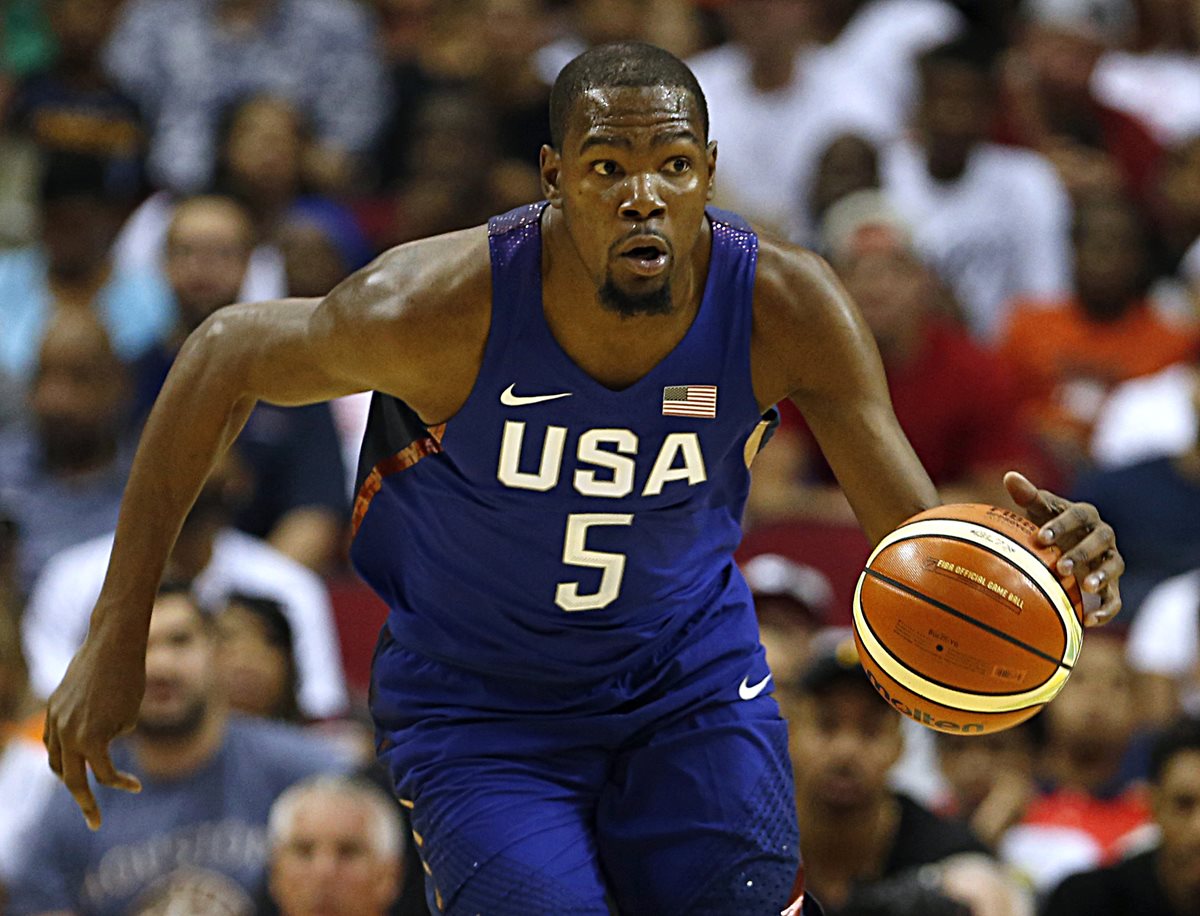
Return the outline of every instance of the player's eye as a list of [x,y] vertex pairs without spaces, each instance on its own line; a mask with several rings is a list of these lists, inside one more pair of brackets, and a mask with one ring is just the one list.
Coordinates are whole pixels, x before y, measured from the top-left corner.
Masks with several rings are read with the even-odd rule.
[[610,177],[616,174],[619,170],[617,163],[611,160],[603,160],[594,163],[592,167],[593,171],[602,176]]
[[688,158],[684,157],[675,157],[667,162],[667,170],[674,174],[683,174],[691,170],[692,164]]

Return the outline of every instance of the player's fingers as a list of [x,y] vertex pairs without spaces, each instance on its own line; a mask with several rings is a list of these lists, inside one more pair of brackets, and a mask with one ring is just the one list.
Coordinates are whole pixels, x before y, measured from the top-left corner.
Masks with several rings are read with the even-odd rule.
[[43,741],[47,750],[49,767],[61,779],[63,774],[62,765],[62,751],[57,729],[52,726],[50,718],[48,716],[43,735]]
[[[1120,559],[1115,550],[1115,533],[1110,525],[1100,522],[1061,555],[1056,564],[1058,572],[1063,576],[1076,575],[1082,586],[1087,587],[1085,579],[1091,571],[1101,569],[1105,563],[1109,563],[1109,567],[1106,571],[1110,577],[1115,570],[1116,564],[1111,562],[1114,558]],[[1098,591],[1099,582],[1087,590]]]
[[98,782],[108,787],[135,793],[140,792],[142,787],[140,781],[133,775],[116,769],[112,762],[107,749],[102,750],[89,756],[88,761]]
[[1046,490],[1038,488],[1021,473],[1009,470],[1004,477],[1004,484],[1015,503],[1037,524],[1043,527],[1040,533],[1043,543],[1052,543],[1045,539],[1046,524],[1057,517],[1070,506],[1070,502]]
[[94,831],[99,828],[101,819],[99,809],[87,779],[85,758],[81,755],[73,751],[68,751],[63,754],[63,780],[81,811],[89,828]]
[[1096,609],[1087,613],[1085,617],[1085,625],[1089,627],[1102,626],[1112,620],[1121,610],[1122,603],[1117,585],[1110,585],[1101,594],[1103,600],[1100,606]]
[[1052,494],[1046,494],[1050,497],[1049,504],[1055,513],[1052,518],[1042,523],[1038,536],[1041,543],[1061,546],[1064,550],[1068,550],[1084,539],[1099,526],[1099,515],[1095,507],[1087,503],[1073,502],[1057,497]]

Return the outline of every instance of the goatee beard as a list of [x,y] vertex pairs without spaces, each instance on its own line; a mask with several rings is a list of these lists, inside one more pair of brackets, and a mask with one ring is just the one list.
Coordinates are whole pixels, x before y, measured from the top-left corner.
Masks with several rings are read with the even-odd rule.
[[669,314],[673,308],[670,279],[666,280],[661,287],[641,294],[632,294],[618,288],[610,275],[598,292],[598,299],[602,306],[626,318]]

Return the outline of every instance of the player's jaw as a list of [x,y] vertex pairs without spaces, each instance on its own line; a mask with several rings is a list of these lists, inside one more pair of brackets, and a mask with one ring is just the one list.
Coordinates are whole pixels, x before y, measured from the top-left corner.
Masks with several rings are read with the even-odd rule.
[[654,230],[637,229],[610,246],[607,270],[604,281],[598,292],[598,299],[605,307],[626,317],[668,314],[672,308],[671,275],[675,262],[673,245],[665,235]]

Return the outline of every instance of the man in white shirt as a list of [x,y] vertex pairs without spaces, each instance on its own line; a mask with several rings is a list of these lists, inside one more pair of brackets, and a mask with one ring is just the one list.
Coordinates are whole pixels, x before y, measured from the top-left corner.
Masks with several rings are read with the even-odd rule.
[[952,290],[974,335],[984,341],[993,340],[1001,327],[1007,304],[1015,297],[1053,297],[1069,289],[1070,280],[1070,201],[1051,164],[1040,154],[987,142],[997,89],[988,52],[963,39],[929,51],[921,60],[922,100],[916,116],[912,139],[893,144],[884,154],[882,164],[883,185],[890,199],[915,232],[915,245]]
[[[280,604],[294,633],[300,712],[312,719],[330,718],[345,712],[348,701],[340,650],[328,594],[318,575],[261,541],[234,529],[227,523],[236,488],[236,470],[228,460],[205,485],[179,536],[165,577],[170,581],[188,583],[200,607],[216,609],[233,593],[270,598]],[[86,636],[91,609],[100,593],[113,541],[111,533],[63,550],[47,563],[34,588],[21,626],[33,691],[47,697],[60,682],[72,657]]]

